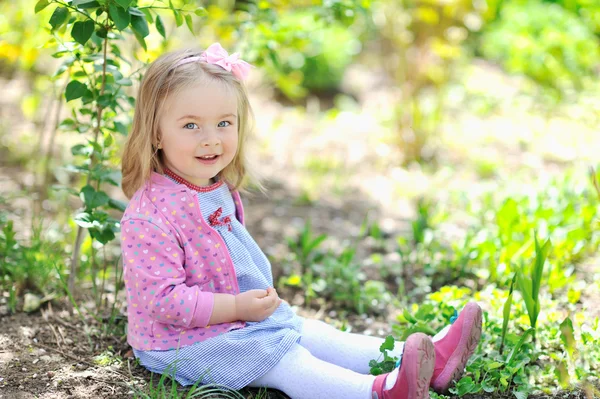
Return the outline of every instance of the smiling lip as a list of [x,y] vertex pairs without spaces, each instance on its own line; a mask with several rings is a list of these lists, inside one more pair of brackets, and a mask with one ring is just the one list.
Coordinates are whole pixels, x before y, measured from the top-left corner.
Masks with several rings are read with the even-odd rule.
[[221,155],[213,154],[214,156],[214,158],[210,159],[205,159],[200,157],[196,157],[197,160],[201,163],[205,165],[211,165],[215,163],[216,163],[220,156]]

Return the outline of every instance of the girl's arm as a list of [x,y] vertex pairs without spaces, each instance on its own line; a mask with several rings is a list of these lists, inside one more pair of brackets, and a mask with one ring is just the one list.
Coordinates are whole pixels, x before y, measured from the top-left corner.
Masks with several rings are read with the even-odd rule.
[[209,324],[217,324],[239,320],[248,321],[262,321],[271,315],[277,308],[281,302],[274,287],[266,290],[256,289],[247,291],[237,295],[214,293],[214,304]]

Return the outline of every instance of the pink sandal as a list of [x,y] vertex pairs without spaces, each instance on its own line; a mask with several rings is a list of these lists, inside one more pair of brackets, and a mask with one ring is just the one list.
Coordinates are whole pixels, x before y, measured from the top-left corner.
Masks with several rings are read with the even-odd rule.
[[[437,393],[446,393],[453,382],[459,380],[463,373],[468,360],[474,352],[480,340],[482,329],[482,310],[478,304],[471,302],[466,305],[454,323],[433,338],[436,358],[435,367],[431,382],[431,386]],[[443,335],[438,339],[438,335]]]
[[385,388],[385,383],[386,379],[390,373],[377,376],[373,384],[372,393],[372,399],[424,399],[429,398],[429,387],[435,364],[435,350],[432,341],[427,335],[420,333],[415,333],[408,337],[405,343],[397,378],[394,386],[387,390]]

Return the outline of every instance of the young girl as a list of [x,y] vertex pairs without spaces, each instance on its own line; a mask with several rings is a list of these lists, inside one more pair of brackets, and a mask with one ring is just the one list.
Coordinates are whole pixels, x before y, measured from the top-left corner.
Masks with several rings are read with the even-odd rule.
[[246,165],[245,142],[249,132],[252,113],[243,81],[251,66],[215,43],[204,52],[178,51],[160,57],[148,69],[139,90],[132,131],[127,141],[122,160],[123,191],[131,199],[122,220],[122,247],[128,305],[128,341],[143,366],[156,373],[170,372],[181,385],[214,383],[237,389],[247,386],[277,388],[294,399],[333,398],[355,399],[427,398],[430,386],[442,393],[461,375],[468,359],[476,348],[481,332],[481,309],[474,303],[468,304],[456,321],[432,339],[424,334],[413,334],[391,354],[402,358],[392,373],[376,376],[369,375],[369,360],[377,358],[382,339],[342,332],[320,321],[304,319],[296,315],[287,303],[281,300],[274,288],[269,261],[244,227],[244,213],[238,190],[242,189],[249,175]]

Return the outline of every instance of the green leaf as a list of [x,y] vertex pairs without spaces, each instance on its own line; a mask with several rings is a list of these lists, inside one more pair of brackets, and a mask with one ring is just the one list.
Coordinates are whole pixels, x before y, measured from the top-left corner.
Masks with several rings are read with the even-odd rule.
[[111,146],[114,141],[113,135],[109,133],[105,133],[105,137],[104,144],[103,143],[104,148],[107,148]]
[[493,362],[486,364],[486,369],[489,371],[502,367],[504,364],[505,363],[497,362]]
[[496,391],[496,387],[495,384],[488,380],[484,380],[481,385],[483,390],[488,393],[491,393]]
[[[82,2],[82,4],[77,8],[84,9],[91,9],[100,7],[100,3],[97,1],[85,1],[87,2]],[[105,11],[103,9],[99,9],[97,10],[96,11],[96,15],[99,16]]]
[[475,384],[472,379],[471,377],[463,377],[462,379],[457,382],[455,388],[451,389],[450,393],[451,392],[457,394],[460,396],[473,392],[475,388]]
[[49,21],[49,22],[52,27],[52,29],[55,29],[59,27],[67,20],[69,15],[69,11],[68,8],[64,7],[60,7],[56,8],[51,17]]
[[502,354],[504,345],[505,338],[510,318],[510,314],[512,303],[513,292],[514,286],[517,276],[517,274],[515,273],[512,280],[510,285],[509,294],[503,308],[503,323],[501,341],[500,350],[500,354]]
[[108,33],[108,31],[103,27],[99,27],[96,31],[96,35],[100,38],[106,38]]
[[66,87],[65,96],[67,102],[84,96],[88,90],[86,85],[76,80],[72,80]]
[[532,279],[532,292],[534,300],[537,301],[539,294],[543,272],[544,265],[550,249],[551,245],[550,238],[540,247],[539,243],[537,239],[537,235],[534,231],[535,247],[535,251],[536,255],[535,262]]
[[72,37],[79,43],[83,45],[89,40],[94,31],[94,22],[91,20],[87,20],[85,21],[78,21],[74,23],[71,33]]
[[125,136],[126,136],[128,132],[128,127],[124,124],[120,122],[116,121],[114,123],[114,130]]
[[198,7],[194,12],[197,16],[202,17],[207,16],[208,14],[207,10],[203,7]]
[[72,147],[71,150],[72,155],[77,156],[79,155],[88,157],[93,153],[93,149],[89,146],[84,144],[79,144]]
[[99,229],[90,229],[90,233],[91,237],[95,239],[99,242],[104,245],[111,241],[115,238],[115,234],[114,233],[111,229],[106,228],[101,230]]
[[523,392],[515,390],[514,389],[513,393],[516,398],[517,399],[527,399],[529,395],[528,394],[527,392]]
[[86,206],[86,209],[94,209],[104,205],[108,204],[110,198],[109,198],[107,194],[101,191],[97,192],[91,185],[87,185],[82,188],[80,193],[80,197]]
[[413,324],[415,324],[419,321],[417,319],[410,314],[406,308],[404,309],[403,310],[403,315],[405,319],[409,322]]
[[393,336],[389,335],[387,337],[386,335],[385,341],[381,344],[379,350],[381,351],[380,352],[384,353],[384,351],[391,351],[394,349],[395,343]]
[[530,328],[523,334],[521,338],[513,349],[506,362],[507,366],[511,364],[511,363],[529,335],[533,336],[535,332],[535,328]]
[[522,271],[517,271],[517,282],[523,298],[524,299],[530,321],[531,327],[534,328],[537,320],[537,316],[535,302],[532,296],[531,281],[525,277]]
[[131,18],[130,14],[126,10],[119,6],[113,3],[109,3],[109,14],[111,18],[114,22],[117,29],[120,30],[126,29],[129,25]]
[[146,51],[147,51],[147,45],[145,41],[144,37],[141,36],[138,32],[134,30],[134,34],[136,38],[140,44],[142,48]]
[[146,18],[146,14],[137,8],[133,7],[129,7],[128,12],[133,16],[137,16],[141,17]]
[[151,12],[147,9],[145,8],[143,8],[138,11],[141,11],[143,13],[146,19],[149,23],[154,23],[154,19]]
[[161,17],[157,15],[156,20],[156,26],[157,30],[161,36],[166,39],[166,34],[164,25]]
[[141,17],[136,15],[132,15],[131,18],[131,26],[135,33],[139,34],[142,38],[144,38],[149,35],[149,30],[148,23],[145,18],[146,17]]
[[190,14],[186,14],[185,17],[185,21],[188,28],[190,32],[194,35],[195,35],[194,27],[193,24],[192,17]]
[[97,104],[102,107],[105,108],[106,108],[110,107],[113,103],[112,94],[110,93],[106,94],[104,94],[98,97],[97,100]]
[[40,0],[36,3],[35,8],[35,12],[36,14],[46,8],[50,3],[48,0]]
[[566,317],[562,323],[560,324],[560,328],[561,334],[560,338],[568,352],[571,357],[575,349],[576,344],[575,339],[574,333],[574,329],[572,321],[569,317]]
[[127,204],[121,201],[110,198],[108,204],[110,208],[116,209],[122,212],[124,212],[127,206]]
[[307,255],[321,245],[321,243],[327,239],[327,234],[323,234],[317,237],[305,246],[305,255]]
[[180,27],[183,23],[184,22],[182,14],[178,11],[174,9],[173,10],[177,28],[178,27]]
[[124,9],[126,10],[129,6],[131,4],[132,0],[113,0]]
[[96,0],[73,0],[72,5],[82,9],[85,9],[97,7],[100,5]]

